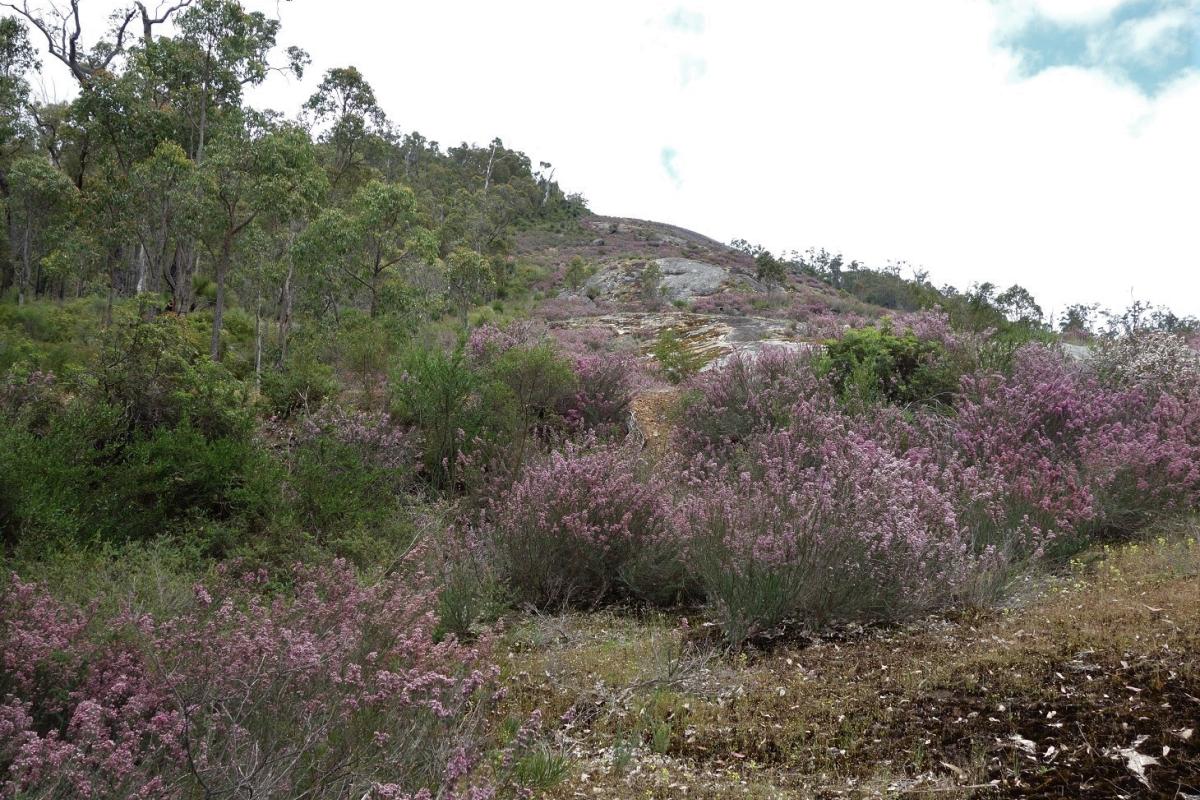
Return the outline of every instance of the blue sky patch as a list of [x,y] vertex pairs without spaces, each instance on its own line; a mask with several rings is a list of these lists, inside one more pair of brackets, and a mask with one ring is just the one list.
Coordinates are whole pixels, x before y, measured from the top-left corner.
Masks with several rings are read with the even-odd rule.
[[664,146],[661,151],[660,156],[660,163],[665,173],[677,187],[681,186],[682,180],[675,162],[679,152],[674,148],[669,146]]
[[1020,56],[1023,75],[1032,76],[1052,67],[1071,66],[1102,70],[1116,78],[1133,83],[1146,95],[1153,95],[1188,71],[1200,69],[1200,4],[1194,0],[1131,0],[1116,8],[1109,16],[1100,21],[1083,23],[1062,22],[1036,14],[1014,31],[1004,36],[1000,43]]
[[703,14],[680,6],[673,10],[666,18],[667,27],[683,33],[699,34],[704,32],[705,24],[705,18]]

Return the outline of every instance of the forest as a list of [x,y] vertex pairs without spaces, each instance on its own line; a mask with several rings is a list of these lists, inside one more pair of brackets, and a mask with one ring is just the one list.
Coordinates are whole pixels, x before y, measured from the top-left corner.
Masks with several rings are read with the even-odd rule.
[[[583,196],[560,187],[555,168],[501,142],[445,146],[396,125],[354,65],[327,70],[301,109],[253,109],[245,95],[275,72],[303,75],[309,54],[280,44],[281,21],[227,0],[119,7],[103,30],[83,26],[78,2],[0,2],[0,384],[0,798],[336,798],[410,800],[542,797],[867,797],[926,792],[955,797],[1200,795],[1200,523],[1200,322],[1141,302],[1116,312],[1079,302],[1051,319],[1023,286],[938,286],[904,262],[872,266],[820,249],[777,254],[741,239],[726,245],[671,225],[593,214]],[[34,87],[49,69],[70,77],[77,91],[68,102],[40,102]]]

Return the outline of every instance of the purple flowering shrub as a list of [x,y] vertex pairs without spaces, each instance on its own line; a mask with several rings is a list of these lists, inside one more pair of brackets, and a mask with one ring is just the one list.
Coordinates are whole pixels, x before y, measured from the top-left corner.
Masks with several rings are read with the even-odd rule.
[[633,354],[600,351],[576,355],[573,360],[575,379],[574,391],[561,401],[559,411],[571,429],[607,433],[620,430],[625,424],[634,393],[639,372],[639,366]]
[[642,479],[637,453],[625,446],[568,443],[563,449],[527,466],[522,476],[488,505],[476,526],[469,533],[473,547],[491,561],[519,599],[544,607],[572,604],[586,606],[628,596],[668,602],[681,591],[678,546],[671,528],[669,487],[659,475]]
[[677,445],[684,453],[713,452],[735,448],[753,436],[790,423],[796,402],[832,403],[832,393],[815,374],[810,363],[811,355],[805,352],[797,353],[780,348],[769,348],[753,355],[736,354],[719,368],[699,373],[686,386],[675,436]]
[[594,316],[604,313],[610,308],[611,304],[604,301],[597,301],[575,295],[563,295],[546,299],[537,305],[534,312],[540,318],[552,321]]
[[1194,372],[1157,372],[1150,378],[1106,382],[1103,370],[1072,362],[1054,349],[1032,344],[1016,352],[1011,376],[978,373],[964,379],[961,405],[956,420],[955,441],[970,460],[1001,483],[1011,505],[1020,508],[1041,527],[1070,534],[1127,533],[1156,514],[1187,506],[1200,498],[1200,397]]
[[548,336],[545,326],[535,321],[515,321],[502,328],[491,324],[482,325],[472,330],[466,344],[466,351],[472,363],[477,366],[487,365],[514,347],[531,347],[544,343]]
[[1098,341],[1089,364],[1093,372],[1109,386],[1137,386],[1143,389],[1180,386],[1196,382],[1200,377],[1200,354],[1181,336],[1159,331],[1140,331],[1121,337],[1103,337]]
[[1062,553],[1093,536],[1126,534],[1161,514],[1195,505],[1200,496],[1200,380],[1191,368],[1163,369],[1152,353],[1126,357],[1122,362],[1143,365],[1120,373],[1072,361],[1055,348],[1030,344],[1014,352],[1010,374],[978,369],[964,376],[952,407],[904,409],[884,404],[846,406],[812,370],[809,357],[771,352],[757,359],[736,359],[693,380],[676,436],[677,446],[692,458],[673,512],[684,561],[729,639],[736,642],[791,620],[813,626],[840,619],[896,619],[956,602],[984,599],[1019,565],[1050,552]]
[[751,314],[753,310],[752,302],[753,296],[744,292],[728,291],[723,291],[718,293],[696,297],[692,302],[691,310],[696,313],[733,315],[734,316],[745,316]]
[[729,640],[736,643],[790,620],[816,627],[838,619],[897,620],[941,606],[973,589],[972,580],[995,570],[995,548],[975,546],[968,521],[978,508],[960,505],[959,486],[973,478],[956,463],[940,464],[920,447],[903,454],[855,429],[853,422],[810,405],[797,427],[770,432],[753,441],[741,470],[701,465],[690,472],[691,492],[680,508],[681,523],[687,531],[687,562],[693,568],[715,618]]
[[483,371],[494,370],[502,365],[505,355],[522,350],[531,352],[543,346],[562,358],[572,371],[570,385],[559,397],[554,409],[572,432],[615,433],[625,424],[629,406],[635,390],[645,382],[643,370],[633,353],[611,351],[611,333],[601,328],[588,328],[559,331],[552,338],[543,324],[532,322],[514,322],[503,328],[487,325],[474,329],[467,342],[467,353],[473,365]]
[[55,601],[43,587],[9,576],[0,591],[0,796],[26,798],[125,797],[146,798],[227,797],[491,798],[498,786],[478,731],[498,686],[486,639],[467,646],[452,638],[434,641],[433,586],[418,574],[411,582],[392,578],[363,586],[344,561],[321,567],[297,569],[294,595],[263,594],[261,572],[196,587],[192,604],[161,620],[129,611],[102,622]]

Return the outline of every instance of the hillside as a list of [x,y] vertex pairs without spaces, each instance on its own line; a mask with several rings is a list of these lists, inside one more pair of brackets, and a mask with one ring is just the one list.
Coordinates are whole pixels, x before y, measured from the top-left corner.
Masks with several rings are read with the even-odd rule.
[[[248,92],[282,70],[300,79],[308,54],[280,44],[282,20],[232,0],[185,0],[152,10],[136,2],[95,29],[71,5],[31,0],[0,16],[0,529],[0,800],[524,800],[532,798],[1200,797],[1200,322],[1139,304],[1113,314],[1080,304],[1051,320],[1026,289],[979,280],[960,291],[900,262],[868,265],[822,249],[781,254],[651,221],[598,216],[558,182],[556,168],[496,139],[445,146],[396,124],[356,66],[327,68],[303,104],[284,113],[252,106]],[[53,68],[76,86],[70,101],[51,103],[34,91]]]
[[[559,282],[550,292],[557,302],[542,312],[554,327],[600,327],[640,343],[652,343],[666,330],[677,334],[686,353],[705,364],[719,364],[732,353],[751,353],[767,346],[795,349],[822,339],[836,323],[836,314],[845,314],[847,324],[864,316],[883,316],[888,310],[862,302],[810,275],[793,272],[777,285],[769,286],[760,280],[753,256],[697,233],[663,223],[589,215],[564,231],[538,231],[517,236],[515,255],[551,271]],[[564,273],[574,258],[585,262],[587,271],[577,286],[570,286]],[[652,270],[655,286],[647,293],[646,276]]]

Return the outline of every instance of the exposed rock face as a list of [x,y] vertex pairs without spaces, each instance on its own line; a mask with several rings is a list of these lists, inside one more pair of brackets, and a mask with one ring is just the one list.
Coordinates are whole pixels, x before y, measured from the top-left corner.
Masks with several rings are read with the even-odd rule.
[[[520,246],[533,260],[548,268],[561,269],[573,256],[583,257],[596,271],[577,289],[562,288],[559,296],[572,302],[563,304],[565,312],[550,324],[560,327],[603,327],[624,338],[646,358],[651,358],[656,340],[665,331],[670,329],[687,352],[710,366],[721,364],[735,353],[753,358],[768,346],[796,350],[811,348],[803,322],[752,315],[740,298],[765,296],[769,289],[755,278],[755,261],[747,254],[692,231],[666,224],[626,218],[592,217],[581,220],[580,230],[573,233],[526,232]],[[657,268],[661,276],[662,302],[646,302],[642,277],[646,270]],[[820,294],[797,276],[786,293],[800,289]],[[695,311],[692,301],[714,298]]]
[[663,274],[663,283],[668,300],[684,299],[712,294],[731,285],[742,286],[757,291],[763,291],[755,280],[743,275],[737,275],[724,268],[706,262],[684,258],[669,257],[657,259],[656,262]]
[[756,280],[746,275],[732,272],[727,268],[703,261],[679,257],[666,257],[638,263],[629,262],[607,265],[585,282],[584,291],[606,299],[619,300],[634,300],[642,272],[653,264],[661,271],[665,298],[669,301],[683,300],[714,294],[724,289],[737,288],[757,292],[764,291],[764,287]]
[[1075,361],[1085,363],[1091,360],[1093,356],[1092,350],[1089,346],[1069,343],[1063,343],[1061,346],[1065,355]]
[[781,347],[796,351],[816,346],[802,340],[787,321],[759,317],[739,316],[721,316],[669,310],[656,312],[621,312],[569,319],[554,324],[566,327],[594,327],[609,328],[617,337],[628,337],[638,343],[642,352],[648,354],[657,338],[663,331],[672,330],[686,349],[706,363],[705,369],[723,363],[734,353],[752,357],[767,347]]

